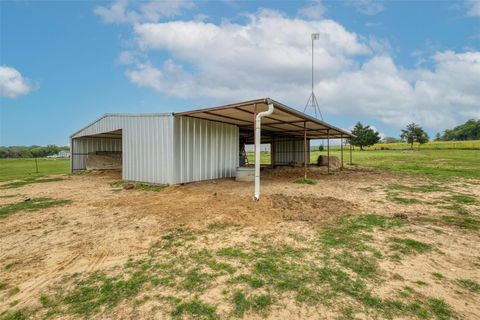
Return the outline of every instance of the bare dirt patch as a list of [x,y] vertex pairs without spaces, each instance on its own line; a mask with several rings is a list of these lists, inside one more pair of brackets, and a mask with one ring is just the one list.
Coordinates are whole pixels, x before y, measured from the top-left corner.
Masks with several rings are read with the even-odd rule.
[[[400,204],[388,200],[386,188],[389,184],[421,185],[426,181],[400,175],[395,175],[378,170],[356,169],[340,171],[327,175],[321,170],[312,170],[308,176],[318,180],[317,185],[299,185],[292,182],[303,174],[303,168],[278,171],[265,171],[262,177],[262,199],[258,202],[252,202],[253,184],[226,179],[166,187],[160,191],[126,190],[112,187],[112,183],[120,179],[119,172],[98,172],[69,176],[60,181],[28,185],[18,188],[1,190],[0,206],[40,197],[71,200],[69,204],[33,212],[19,212],[0,220],[0,281],[7,289],[18,288],[18,292],[10,296],[4,291],[0,291],[0,311],[24,308],[38,308],[40,296],[66,276],[76,273],[88,273],[120,267],[130,259],[145,256],[153,244],[169,232],[180,228],[197,232],[213,232],[226,226],[236,226],[235,234],[228,232],[224,238],[204,239],[203,245],[213,250],[222,246],[242,244],[265,235],[279,233],[293,245],[312,237],[312,233],[346,215],[358,215],[372,213],[390,216],[401,214],[408,220],[415,222],[414,218],[426,216],[436,218],[450,211],[428,203],[450,194],[440,192],[424,195],[422,203]],[[464,276],[480,282],[472,268],[478,267],[475,257],[479,258],[478,237],[470,233],[453,246],[443,247],[446,256],[434,251],[435,264],[413,257],[402,267],[391,261],[380,266],[386,270],[395,269],[407,279],[415,269],[425,276],[431,268],[452,280],[445,285],[452,288],[447,295],[455,295],[454,273],[460,274],[466,269]],[[270,317],[288,318],[294,315],[315,315],[316,310],[328,318],[334,317],[322,307],[303,307],[287,299],[286,308],[274,306]],[[108,314],[99,314],[100,318],[129,318],[138,315],[149,317],[155,315],[151,301],[133,309],[127,300]],[[468,320],[480,316],[480,309],[471,302],[466,307],[460,298],[447,298],[439,285],[435,290]],[[469,232],[450,225],[440,224],[431,228],[436,243],[450,243],[457,232]],[[480,196],[480,186],[460,183],[449,185],[450,190]],[[387,293],[399,286],[393,282],[392,287],[381,287]],[[468,258],[462,255],[462,247],[469,251]],[[476,206],[471,206],[472,215],[477,217]],[[223,303],[213,298],[220,311]],[[258,315],[247,315],[246,318],[258,318]],[[287,238],[288,234],[295,234],[294,239]]]
[[280,209],[284,211],[284,219],[309,222],[313,226],[321,226],[333,221],[343,215],[354,212],[357,206],[352,202],[329,196],[323,197],[317,197],[313,195],[303,195],[294,196],[286,194],[273,194],[268,196],[272,202],[272,209]]

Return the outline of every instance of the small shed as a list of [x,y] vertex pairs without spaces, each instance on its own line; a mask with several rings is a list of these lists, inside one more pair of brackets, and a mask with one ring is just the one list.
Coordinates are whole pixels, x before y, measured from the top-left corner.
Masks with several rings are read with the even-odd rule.
[[141,182],[168,184],[174,184],[229,177],[234,177],[238,166],[243,145],[254,143],[255,132],[254,128],[256,115],[268,109],[268,105],[274,105],[274,111],[261,119],[261,143],[269,143],[271,147],[271,166],[278,166],[298,162],[308,165],[311,139],[351,138],[351,133],[291,108],[271,99],[266,98],[209,108],[176,113],[134,114],[106,114],[75,133],[71,135],[71,171],[86,170],[90,160],[97,157],[97,165],[118,165],[122,171],[122,179]]

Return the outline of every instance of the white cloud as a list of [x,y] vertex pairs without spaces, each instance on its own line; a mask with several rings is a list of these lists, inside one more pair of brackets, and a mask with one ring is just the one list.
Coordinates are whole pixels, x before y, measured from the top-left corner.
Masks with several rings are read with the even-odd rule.
[[467,15],[470,16],[475,16],[480,17],[480,0],[468,0],[466,1],[467,9]]
[[348,0],[350,1],[346,1],[347,5],[354,7],[357,12],[367,15],[375,15],[383,11],[384,10],[384,6],[381,2],[374,0]]
[[126,12],[127,0],[118,0],[120,1],[113,2],[110,7],[99,6],[95,8],[94,13],[99,16],[107,23],[117,23],[132,22],[137,20],[136,14]]
[[307,18],[317,20],[321,19],[327,10],[320,0],[313,0],[310,5],[303,7],[299,9],[299,14]]
[[[316,71],[320,78],[332,76],[355,63],[350,56],[370,54],[370,50],[365,44],[361,43],[355,34],[347,31],[339,24],[331,20],[309,21],[288,18],[275,11],[264,10],[248,17],[250,21],[246,25],[226,23],[221,25],[209,23],[189,21],[177,21],[162,23],[148,23],[135,25],[134,30],[140,48],[146,51],[166,51],[175,58],[177,64],[185,64],[193,67],[183,72],[189,75],[190,94],[221,99],[249,98],[269,95],[286,98],[290,96],[293,88],[301,91],[308,86],[311,65],[310,34],[317,31],[321,38],[315,42],[316,50]],[[164,91],[170,86],[160,85],[170,80],[160,68],[151,87],[159,91],[183,97],[183,92],[174,91],[170,92]],[[136,69],[129,70],[129,74],[136,75],[150,70],[142,66]],[[137,84],[138,78],[128,77]],[[142,86],[148,85],[143,81]]]
[[153,22],[157,22],[164,18],[171,18],[181,14],[184,10],[191,9],[195,6],[194,2],[191,0],[174,0],[164,1],[130,2],[127,0],[115,0],[109,7],[101,6],[97,6],[94,11],[94,13],[101,17],[106,23],[130,23]]
[[194,16],[194,21],[203,22],[209,19],[209,16],[205,14],[199,13]]
[[119,55],[116,60],[116,63],[120,65],[130,65],[136,62],[137,61],[134,54],[132,52],[128,51],[122,51]]
[[327,106],[328,111],[332,113],[371,117],[376,118],[394,127],[401,127],[410,121],[416,121],[430,128],[443,128],[455,124],[460,118],[464,119],[477,116],[480,105],[480,52],[474,52],[459,54],[449,51],[434,54],[433,59],[436,67],[432,70],[423,69],[405,70],[398,68],[389,56],[374,57],[357,70],[346,72],[335,78],[319,82],[317,86],[318,98],[320,105]]
[[[461,53],[450,51],[440,51],[432,56],[422,55],[421,59],[428,59],[431,69],[419,66],[409,69],[397,66],[390,54],[391,49],[387,41],[373,37],[360,37],[333,20],[308,20],[287,17],[274,10],[261,10],[257,13],[248,15],[246,23],[226,23],[216,24],[199,21],[174,21],[158,23],[135,23],[133,29],[138,53],[133,60],[129,54],[125,54],[124,60],[129,63],[125,73],[128,79],[139,86],[151,88],[164,94],[185,98],[210,98],[217,103],[237,101],[268,96],[293,106],[302,109],[309,95],[311,59],[310,34],[317,31],[321,38],[315,42],[315,90],[322,112],[346,116],[375,118],[395,128],[400,128],[412,120],[436,131],[473,117],[480,117],[480,53],[476,51]],[[160,67],[151,62],[156,55],[169,57]]]
[[15,98],[24,95],[28,94],[32,89],[30,82],[22,76],[20,72],[16,69],[8,66],[2,65],[0,68],[0,97]]
[[141,87],[149,87],[161,92],[166,92],[177,96],[186,98],[195,95],[190,91],[195,88],[195,84],[193,82],[192,76],[184,72],[182,67],[171,60],[166,60],[160,70],[148,63],[146,64],[138,64],[135,69],[126,71],[126,77]]

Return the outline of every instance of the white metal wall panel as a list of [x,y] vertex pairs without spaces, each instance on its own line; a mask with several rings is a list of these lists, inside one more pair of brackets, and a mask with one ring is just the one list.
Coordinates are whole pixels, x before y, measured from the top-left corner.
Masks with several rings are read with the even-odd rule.
[[175,167],[173,155],[173,115],[165,115],[163,116],[156,116],[134,117],[123,130],[123,179],[127,180],[156,183],[170,184],[174,183],[173,179]]
[[[283,139],[281,138],[272,142],[272,154],[274,161],[274,165],[287,165],[292,161],[300,163],[304,162],[304,139],[288,139],[290,138]],[[307,165],[309,162],[310,146],[310,142],[308,139],[307,144]]]
[[122,139],[105,138],[93,137],[81,137],[72,139],[71,152],[71,167],[72,171],[77,170],[84,170],[86,167],[86,161],[88,153],[93,153],[97,151],[113,151],[122,152]]
[[239,130],[237,126],[223,123],[187,117],[177,116],[174,121],[174,149],[176,169],[174,179],[175,183],[183,183],[235,176],[238,164],[239,150]]

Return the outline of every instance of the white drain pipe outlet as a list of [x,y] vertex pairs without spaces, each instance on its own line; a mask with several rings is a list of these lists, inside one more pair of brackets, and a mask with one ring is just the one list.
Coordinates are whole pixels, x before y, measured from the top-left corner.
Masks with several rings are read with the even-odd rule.
[[255,185],[254,200],[258,202],[260,195],[260,163],[261,159],[260,155],[261,149],[261,119],[262,117],[271,115],[273,113],[274,109],[273,103],[267,100],[268,106],[268,110],[257,114],[255,120]]

